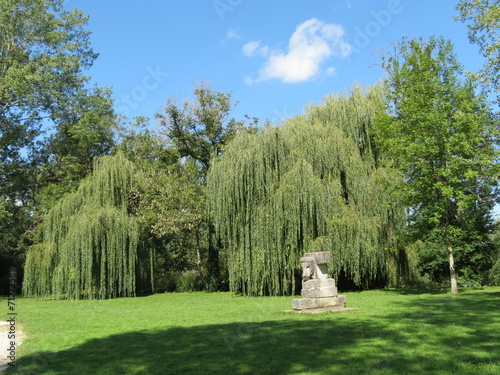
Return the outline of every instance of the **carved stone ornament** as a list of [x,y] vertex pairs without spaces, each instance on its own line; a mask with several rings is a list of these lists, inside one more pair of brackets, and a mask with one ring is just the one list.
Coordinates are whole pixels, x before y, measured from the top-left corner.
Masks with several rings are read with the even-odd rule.
[[292,307],[294,311],[316,313],[326,311],[335,311],[345,309],[346,301],[346,296],[338,295],[338,291],[334,279],[328,277],[327,268],[331,256],[329,252],[317,252],[313,253],[305,253],[300,260],[303,269],[302,278],[302,284],[301,299],[296,299],[292,300]]

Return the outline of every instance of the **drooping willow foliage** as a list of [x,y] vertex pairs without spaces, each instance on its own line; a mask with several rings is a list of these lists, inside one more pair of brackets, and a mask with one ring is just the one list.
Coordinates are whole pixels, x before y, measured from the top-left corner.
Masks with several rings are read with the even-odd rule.
[[355,86],[347,96],[334,95],[326,98],[321,105],[309,107],[304,114],[291,119],[281,126],[265,129],[257,136],[241,136],[227,147],[223,156],[214,161],[209,172],[208,181],[209,203],[218,233],[228,252],[230,285],[231,290],[253,295],[271,294],[276,295],[289,294],[294,291],[294,271],[300,268],[299,260],[304,252],[331,251],[332,259],[329,269],[335,277],[342,271],[359,286],[387,273],[388,249],[394,243],[396,234],[404,220],[404,213],[394,191],[402,180],[398,172],[380,166],[369,134],[373,119],[384,113],[384,100],[382,88],[375,86],[365,90]]
[[57,205],[50,210],[43,222],[43,242],[32,247],[27,254],[23,287],[25,295],[64,297],[72,299],[87,298],[112,298],[122,296],[134,296],[136,291],[136,276],[141,274],[139,267],[150,267],[152,259],[150,254],[139,246],[139,229],[134,219],[129,213],[128,200],[134,176],[134,166],[119,152],[118,155],[102,157],[95,163],[94,172],[82,182],[77,191],[61,199]]

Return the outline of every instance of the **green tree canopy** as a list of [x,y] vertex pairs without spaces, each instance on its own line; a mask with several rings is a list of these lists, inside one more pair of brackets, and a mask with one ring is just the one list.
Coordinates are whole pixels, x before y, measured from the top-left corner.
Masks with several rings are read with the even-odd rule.
[[480,47],[480,53],[487,59],[482,69],[479,73],[484,82],[488,88],[497,92],[497,98],[500,98],[500,5],[498,1],[486,0],[460,0],[457,6],[459,13],[456,19],[468,23],[468,34],[470,42],[476,44]]
[[93,162],[96,157],[109,154],[115,145],[114,134],[117,122],[112,106],[111,93],[109,89],[95,88],[91,90],[80,90],[73,99],[73,103],[65,108],[62,112],[57,114],[57,126],[54,133],[49,136],[37,152],[37,158],[40,164],[37,179],[36,207],[38,212],[43,212],[52,207],[64,194],[77,190],[80,180],[92,172]]
[[122,296],[134,296],[136,292],[136,279],[152,274],[152,250],[141,245],[139,227],[135,219],[130,213],[130,196],[133,189],[135,174],[134,165],[125,158],[121,152],[113,156],[99,158],[95,163],[94,172],[83,181],[77,191],[64,197],[52,208],[44,219],[42,227],[44,241],[31,247],[27,254],[23,290],[26,295],[49,295],[76,299],[83,298],[110,298]]
[[254,117],[251,124],[247,124],[243,121],[238,121],[229,116],[236,105],[232,102],[231,93],[223,93],[212,90],[207,83],[203,82],[194,89],[195,100],[191,101],[186,100],[181,104],[176,103],[174,99],[170,99],[164,109],[164,113],[159,113],[155,116],[159,119],[163,133],[176,149],[180,157],[190,157],[201,165],[201,177],[204,178],[210,165],[211,158],[215,155],[220,155],[228,142],[239,132],[244,130],[255,131],[255,126],[258,120]]
[[12,173],[22,167],[15,163],[26,159],[20,151],[31,146],[38,132],[42,120],[55,117],[56,113],[62,110],[87,80],[81,73],[83,69],[90,67],[96,56],[89,45],[89,32],[83,30],[87,20],[79,10],[68,12],[62,9],[62,0],[1,0],[0,5],[0,155],[1,179],[8,179]]
[[173,146],[167,146],[164,139],[147,128],[147,119],[139,118],[133,126],[125,128],[117,149],[124,153],[137,166],[137,184],[131,196],[131,207],[139,225],[142,241],[155,250],[155,287],[157,291],[174,290],[179,277],[182,273],[189,272],[197,275],[199,280],[207,279],[207,226],[204,187],[200,184],[197,164],[191,159],[182,162]]
[[81,93],[88,78],[81,73],[91,65],[97,56],[90,46],[89,38],[90,32],[85,30],[87,19],[80,10],[67,11],[62,8],[63,0],[0,0],[0,208],[0,251],[15,253],[22,253],[25,248],[24,234],[31,226],[31,212],[35,203],[40,182],[37,178],[41,160],[35,155],[43,124],[59,124],[61,113],[70,108],[74,108],[74,97]]
[[499,174],[498,155],[499,127],[484,97],[476,95],[474,81],[463,79],[461,66],[457,61],[451,42],[438,38],[431,38],[428,42],[421,39],[404,39],[394,55],[387,56],[384,63],[389,75],[389,98],[388,109],[390,116],[376,126],[381,147],[393,159],[404,174],[407,182],[405,186],[406,204],[410,207],[412,228],[418,238],[436,237],[436,230],[442,240],[442,247],[448,252],[452,291],[457,294],[457,284],[454,261],[454,248],[460,244],[485,241],[491,222],[491,211],[496,201]]
[[333,95],[326,98],[320,106],[309,107],[305,114],[291,119],[281,126],[262,130],[259,135],[241,135],[226,147],[224,154],[213,161],[208,176],[208,189],[209,203],[217,231],[228,252],[230,285],[232,290],[252,295],[272,294],[277,295],[293,293],[295,284],[294,273],[300,266],[299,260],[304,252],[328,251],[332,253],[331,271],[335,276],[343,272],[358,285],[368,285],[376,279],[387,276],[388,248],[395,245],[396,236],[405,216],[394,190],[402,183],[402,176],[393,170],[382,167],[369,133],[374,119],[384,113],[384,96],[380,87],[374,86],[365,91],[358,87],[353,88],[348,96]]
[[[223,93],[212,90],[207,83],[203,82],[194,89],[194,100],[185,100],[181,105],[170,99],[162,112],[155,115],[159,120],[162,134],[166,136],[167,141],[172,147],[168,150],[173,150],[179,158],[184,160],[188,159],[195,162],[199,167],[198,179],[201,184],[206,185],[205,179],[213,157],[221,155],[229,141],[235,137],[237,133],[246,132],[255,133],[258,119],[245,116],[245,120],[237,121],[230,115],[236,104],[232,103],[232,93]],[[209,277],[209,290],[218,290],[220,286],[220,271],[219,246],[214,237],[214,224],[205,216],[206,223],[208,227],[208,234],[207,265]]]

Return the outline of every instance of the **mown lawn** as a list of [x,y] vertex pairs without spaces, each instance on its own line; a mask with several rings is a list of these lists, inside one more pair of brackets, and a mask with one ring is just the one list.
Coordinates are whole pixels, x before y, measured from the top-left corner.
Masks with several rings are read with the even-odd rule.
[[[80,374],[239,374],[424,374],[500,374],[500,287],[463,291],[458,297],[439,290],[390,290],[347,293],[347,305],[362,310],[335,312],[313,315],[283,312],[291,307],[291,297],[246,298],[224,293],[161,294],[145,297],[99,301],[56,301],[19,298],[16,305],[19,323],[27,337],[19,349],[16,369],[8,369],[7,374],[36,374],[57,375]],[[0,306],[7,306],[6,298],[0,298]]]

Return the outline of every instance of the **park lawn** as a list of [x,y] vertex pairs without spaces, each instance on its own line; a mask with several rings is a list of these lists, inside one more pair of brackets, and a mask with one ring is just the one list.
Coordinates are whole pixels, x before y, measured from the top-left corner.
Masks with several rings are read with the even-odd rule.
[[[6,374],[68,375],[75,374],[279,374],[398,374],[476,374],[500,375],[500,287],[465,290],[456,297],[442,290],[388,290],[347,293],[347,306],[362,309],[313,315],[283,312],[291,307],[292,297],[271,297],[253,298],[237,296],[229,293],[212,293],[157,294],[153,296],[96,301],[64,301],[17,298],[16,303],[18,325],[27,336],[17,351],[16,368],[9,369]],[[0,296],[0,306],[7,306],[7,299]]]

